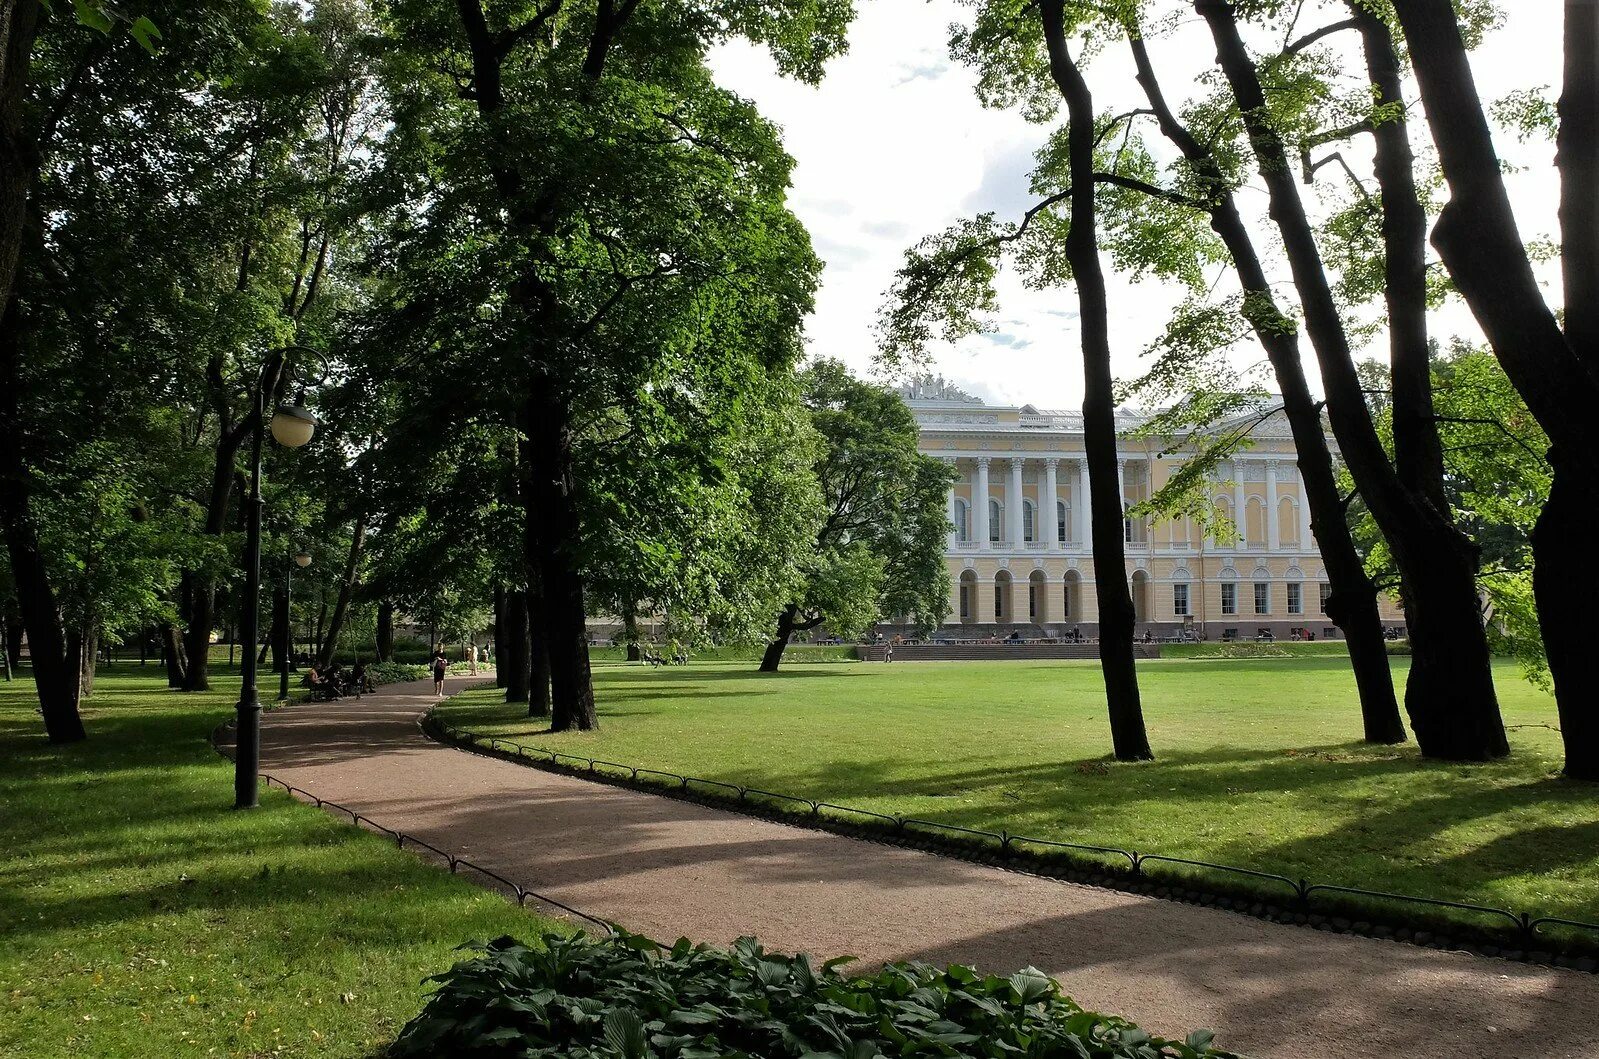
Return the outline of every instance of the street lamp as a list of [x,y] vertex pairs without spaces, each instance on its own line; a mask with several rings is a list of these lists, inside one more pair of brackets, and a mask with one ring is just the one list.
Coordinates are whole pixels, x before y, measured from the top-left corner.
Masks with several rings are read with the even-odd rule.
[[[241,637],[251,648],[244,654],[240,697],[237,706],[235,769],[235,809],[255,808],[258,803],[261,704],[258,696],[256,643],[258,635],[261,570],[261,522],[264,503],[261,492],[261,459],[267,399],[280,387],[289,352],[304,353],[326,366],[326,359],[317,351],[301,346],[287,346],[268,352],[252,395],[251,428],[251,494],[249,499],[245,563],[246,582],[244,591]],[[310,441],[319,423],[315,416],[298,403],[282,405],[272,414],[270,428],[273,436],[283,446],[297,449]],[[286,686],[288,669],[285,664],[282,680]]]

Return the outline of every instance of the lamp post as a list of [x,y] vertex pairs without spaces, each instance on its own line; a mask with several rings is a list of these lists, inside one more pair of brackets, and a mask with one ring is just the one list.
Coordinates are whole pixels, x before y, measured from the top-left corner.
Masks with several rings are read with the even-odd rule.
[[292,571],[295,565],[303,568],[308,567],[312,561],[312,556],[303,550],[294,555],[292,565],[285,563],[284,580],[284,608],[282,618],[282,628],[283,642],[279,659],[280,679],[278,699],[282,701],[287,700],[289,695],[289,676],[294,646],[294,638],[292,632]]
[[[251,492],[248,511],[245,563],[246,582],[242,606],[242,639],[252,647],[244,653],[240,697],[236,708],[235,809],[249,809],[258,805],[261,706],[257,685],[257,650],[261,572],[261,529],[263,506],[261,491],[261,461],[266,403],[270,394],[277,389],[290,351],[303,352],[323,361],[322,355],[306,347],[290,346],[270,351],[264,362],[252,397],[251,464]],[[287,448],[299,448],[311,440],[319,420],[300,404],[278,406],[271,418],[270,429],[274,439]]]

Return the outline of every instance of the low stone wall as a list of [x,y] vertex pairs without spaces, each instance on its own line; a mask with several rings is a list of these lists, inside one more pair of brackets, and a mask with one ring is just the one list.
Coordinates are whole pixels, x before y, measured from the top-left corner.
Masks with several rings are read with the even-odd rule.
[[[1099,645],[1084,643],[1026,643],[1000,642],[971,644],[901,644],[893,647],[892,661],[1038,660],[1051,659],[1098,659]],[[858,648],[861,661],[879,662],[887,660],[888,645],[875,644]],[[1160,658],[1160,644],[1135,644],[1134,651],[1137,658]]]

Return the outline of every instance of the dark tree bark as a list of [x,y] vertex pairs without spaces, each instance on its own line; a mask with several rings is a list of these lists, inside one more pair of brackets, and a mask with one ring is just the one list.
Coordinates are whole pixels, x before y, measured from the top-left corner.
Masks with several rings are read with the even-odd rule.
[[331,664],[337,651],[337,645],[357,583],[360,560],[364,544],[368,515],[363,511],[356,520],[352,534],[352,539],[333,611],[329,623],[327,637],[323,645],[320,660],[324,668]]
[[78,678],[80,699],[92,696],[97,672],[99,640],[98,630],[91,624],[72,634],[76,639],[76,647],[69,646],[69,653],[76,653],[78,658]]
[[290,669],[291,646],[290,642],[291,598],[285,586],[281,581],[274,589],[273,597],[272,622],[268,637],[274,656],[272,670],[281,673]]
[[1377,590],[1365,571],[1348,526],[1319,409],[1308,387],[1296,332],[1282,325],[1286,317],[1277,305],[1256,248],[1239,211],[1230,184],[1215,157],[1178,118],[1165,98],[1143,40],[1134,26],[1129,37],[1140,82],[1163,134],[1181,151],[1204,188],[1212,228],[1227,246],[1245,296],[1244,314],[1271,362],[1283,395],[1283,407],[1295,444],[1304,496],[1329,580],[1328,617],[1344,632],[1361,706],[1364,736],[1367,742],[1393,744],[1405,740],[1380,618]]
[[765,650],[759,668],[759,672],[777,672],[784,652],[796,629],[797,604],[790,604],[779,615],[776,634]]
[[525,483],[527,516],[526,563],[532,577],[536,577],[543,602],[544,638],[550,666],[552,731],[598,728],[587,641],[587,618],[582,577],[572,550],[580,535],[568,408],[546,391],[531,400],[523,426],[526,440],[522,457],[531,473]]
[[5,655],[8,671],[14,673],[20,667],[21,651],[21,643],[24,633],[23,625],[19,617],[8,616],[5,622]]
[[623,606],[623,635],[626,651],[626,661],[639,661],[641,656],[639,641],[639,633],[637,621],[637,609],[635,604],[629,603]]
[[1444,458],[1433,403],[1427,312],[1426,240],[1427,220],[1415,183],[1399,56],[1387,23],[1360,0],[1347,0],[1360,37],[1378,108],[1386,108],[1384,118],[1371,127],[1375,143],[1374,171],[1380,188],[1385,274],[1385,299],[1390,346],[1394,463],[1400,484],[1429,504],[1445,519],[1453,524],[1453,511],[1444,488]]
[[543,599],[536,579],[532,579],[524,597],[528,618],[529,680],[529,717],[548,717],[552,713],[550,661]]
[[1599,428],[1592,411],[1599,399],[1599,272],[1598,192],[1592,178],[1599,165],[1595,126],[1599,124],[1598,13],[1590,3],[1570,2],[1566,6],[1565,65],[1557,162],[1562,176],[1561,218],[1567,325],[1564,333],[1543,297],[1517,226],[1453,5],[1447,0],[1398,0],[1395,4],[1450,196],[1433,231],[1432,242],[1490,342],[1500,364],[1553,443],[1549,456],[1554,471],[1551,496],[1534,531],[1535,594],[1561,721],[1568,776],[1599,779],[1599,744],[1590,715],[1596,707],[1581,647],[1572,640],[1581,623],[1571,612],[1576,602],[1599,590],[1599,574],[1581,557],[1585,521],[1574,513],[1599,509]]
[[505,601],[507,591],[501,584],[494,587],[493,602],[493,628],[492,633],[495,664],[495,686],[503,689],[507,686],[506,675],[507,669],[502,657],[506,635],[504,615]]
[[531,656],[526,598],[524,593],[512,590],[506,593],[502,623],[503,639],[500,646],[500,665],[505,675],[506,701],[516,703],[529,701],[531,678]]
[[68,657],[66,635],[41,552],[31,505],[31,478],[24,449],[24,424],[21,414],[23,383],[21,310],[16,297],[16,279],[30,199],[39,164],[38,145],[26,124],[24,106],[41,4],[17,1],[0,8],[4,36],[0,41],[0,191],[0,530],[6,543],[47,735],[52,742],[72,742],[86,738],[78,711],[79,683],[75,660]]
[[1195,0],[1195,8],[1208,24],[1217,48],[1217,60],[1238,103],[1260,175],[1268,188],[1271,215],[1280,234],[1304,312],[1307,332],[1316,350],[1332,428],[1355,482],[1390,546],[1403,582],[1413,659],[1404,702],[1423,755],[1452,760],[1488,760],[1509,753],[1492,678],[1491,662],[1476,591],[1478,548],[1461,531],[1400,482],[1376,432],[1338,308],[1280,136],[1272,126],[1256,67],[1241,38],[1231,5],[1224,0]]
[[0,531],[5,538],[21,620],[27,637],[31,667],[49,741],[59,743],[83,740],[86,735],[78,710],[80,691],[77,661],[68,651],[68,640],[40,545],[31,507],[31,478],[23,451],[23,428],[20,405],[22,386],[17,302],[12,298],[0,321]]
[[166,669],[168,685],[170,689],[179,690],[186,688],[186,657],[182,635],[177,626],[170,622],[163,622],[159,628],[159,632],[163,664]]
[[1106,289],[1099,256],[1095,210],[1094,107],[1089,87],[1070,55],[1065,36],[1063,0],[1040,0],[1039,9],[1052,78],[1066,103],[1069,118],[1068,151],[1071,186],[1070,223],[1065,249],[1078,293],[1085,388],[1083,411],[1085,451],[1092,511],[1093,558],[1100,625],[1100,656],[1115,757],[1124,761],[1152,759],[1144,722],[1134,657],[1135,610],[1126,574],[1113,393]]
[[388,663],[393,662],[394,648],[394,608],[391,602],[383,600],[377,603],[377,610],[375,644],[378,661]]

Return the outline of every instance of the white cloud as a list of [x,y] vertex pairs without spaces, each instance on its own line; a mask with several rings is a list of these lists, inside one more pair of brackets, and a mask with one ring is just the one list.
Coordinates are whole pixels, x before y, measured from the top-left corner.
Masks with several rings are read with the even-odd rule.
[[[797,159],[791,203],[827,264],[807,338],[814,353],[840,357],[863,373],[871,371],[873,319],[906,247],[964,216],[989,210],[1013,219],[1032,202],[1026,183],[1032,155],[1048,128],[1026,124],[1017,113],[984,110],[974,98],[974,72],[948,61],[948,25],[965,17],[968,9],[952,0],[876,0],[863,6],[850,35],[850,52],[833,64],[817,89],[779,78],[765,52],[741,43],[718,48],[711,61],[722,84],[754,100],[784,131],[786,149]],[[1080,406],[1082,390],[1075,293],[1069,289],[1036,291],[1009,274],[1001,279],[1002,334],[972,338],[936,352],[938,370],[984,399],[1065,408]],[[1491,36],[1473,62],[1486,99],[1559,80],[1561,6],[1552,0],[1517,0],[1503,29]],[[1110,298],[1115,371],[1123,378],[1138,374],[1141,355],[1183,295],[1171,286],[1112,277]],[[1555,236],[1557,192],[1552,146],[1507,140],[1499,148],[1520,169],[1509,181],[1526,238]],[[1214,52],[1200,24],[1186,24],[1174,37],[1154,45],[1170,94],[1177,95],[1208,69]],[[1122,110],[1143,104],[1128,61],[1112,47],[1094,62],[1089,75],[1100,109]],[[1256,189],[1240,194],[1264,251],[1278,245],[1264,215],[1265,195]],[[1436,314],[1435,334],[1480,336],[1467,310],[1455,304]],[[1357,171],[1369,172],[1369,149],[1357,143],[1346,150]],[[1357,43],[1347,39],[1352,70],[1359,70]],[[1426,153],[1425,126],[1416,121],[1417,148]],[[1558,298],[1558,274],[1546,269],[1552,298]],[[1239,351],[1241,363],[1260,359],[1253,347]],[[1220,290],[1232,285],[1224,270],[1218,270]],[[1279,261],[1282,291],[1292,294]]]

